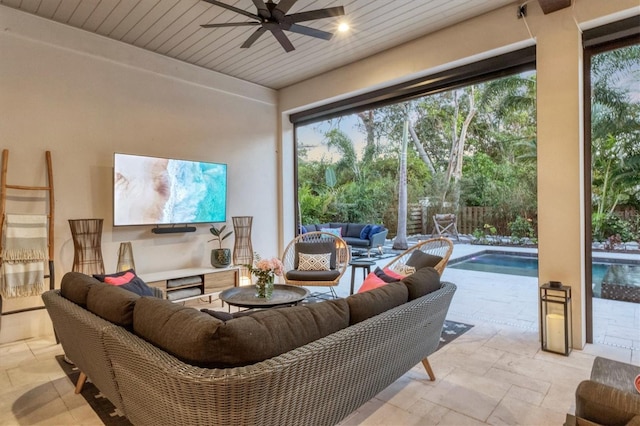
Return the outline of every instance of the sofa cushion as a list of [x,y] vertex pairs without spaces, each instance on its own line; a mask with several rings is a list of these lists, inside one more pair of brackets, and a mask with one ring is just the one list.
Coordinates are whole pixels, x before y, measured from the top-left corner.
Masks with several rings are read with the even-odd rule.
[[408,300],[412,300],[416,299],[441,288],[440,276],[434,268],[430,267],[426,267],[419,269],[414,273],[402,279],[402,281],[406,286],[408,290]]
[[408,298],[408,290],[406,285],[400,282],[395,283],[391,283],[375,289],[352,295],[346,298],[349,305],[350,315],[350,324],[352,325],[365,320],[407,302]]
[[133,321],[133,312],[135,304],[140,297],[133,292],[108,284],[98,282],[94,285],[90,286],[87,297],[87,309],[102,318],[122,327],[131,328]]
[[343,239],[347,244],[348,245],[355,247],[369,247],[370,245],[370,240],[351,237],[343,237]]
[[321,271],[311,271],[291,270],[286,272],[286,276],[287,280],[302,281],[332,281],[336,279],[340,275],[340,271],[333,269],[335,270]]
[[230,320],[234,318],[233,314],[228,312],[215,310],[204,308],[200,310],[200,311],[209,315],[221,321],[226,321]]
[[207,368],[223,368],[247,365],[262,361],[289,351],[347,327],[349,323],[349,308],[344,298],[303,306],[261,310],[246,316],[221,321],[206,313],[187,307],[176,305],[160,299],[141,298],[134,310],[134,332],[143,338],[189,364]]
[[[228,312],[204,308],[199,310],[208,314],[222,321],[228,321],[232,319],[244,316],[251,315],[259,311],[257,310],[247,310],[237,311],[232,313]],[[274,307],[273,309],[278,309],[282,307]]]
[[319,339],[349,326],[349,308],[345,299],[337,299],[313,304],[276,309],[261,310],[251,315],[245,316],[228,321],[219,328],[216,338],[216,342],[220,349],[219,357],[216,361],[227,367],[247,365],[262,361],[276,356]]
[[95,284],[100,283],[96,279],[88,275],[78,272],[68,272],[63,277],[61,281],[61,295],[67,299],[85,308],[87,304],[87,297],[90,287]]
[[343,234],[343,236],[358,238],[362,238],[361,237],[362,230],[366,227],[366,224],[354,223],[347,223],[346,226],[346,230]]
[[185,362],[194,365],[204,367],[211,366],[215,367],[219,351],[218,346],[214,344],[216,333],[224,322],[190,307],[179,305],[163,299],[143,297],[135,304],[134,315],[133,332],[139,336]]
[[442,259],[442,257],[425,253],[419,250],[414,250],[405,265],[414,267],[418,270],[424,267],[435,267]]

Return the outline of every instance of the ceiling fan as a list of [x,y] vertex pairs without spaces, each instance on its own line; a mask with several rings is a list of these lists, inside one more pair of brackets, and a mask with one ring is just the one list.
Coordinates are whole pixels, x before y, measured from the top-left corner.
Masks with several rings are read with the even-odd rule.
[[215,23],[200,25],[204,28],[214,28],[244,26],[259,26],[242,45],[241,48],[248,48],[267,31],[271,32],[287,53],[296,49],[284,32],[285,30],[325,40],[330,40],[334,34],[328,32],[301,25],[298,22],[341,16],[344,16],[344,8],[340,6],[290,14],[286,14],[297,0],[280,0],[277,4],[270,0],[252,0],[257,9],[257,15],[216,0],[203,0],[205,1],[251,18],[256,21],[244,22]]

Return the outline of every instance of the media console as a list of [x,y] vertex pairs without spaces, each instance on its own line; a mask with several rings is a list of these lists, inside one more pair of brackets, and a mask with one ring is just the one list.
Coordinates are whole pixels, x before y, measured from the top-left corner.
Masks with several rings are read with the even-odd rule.
[[208,296],[210,303],[212,294],[217,293],[229,287],[234,287],[239,285],[239,268],[234,266],[225,268],[188,268],[145,274],[140,274],[140,278],[144,280],[149,286],[157,287],[162,291],[165,298],[175,302],[188,300]]

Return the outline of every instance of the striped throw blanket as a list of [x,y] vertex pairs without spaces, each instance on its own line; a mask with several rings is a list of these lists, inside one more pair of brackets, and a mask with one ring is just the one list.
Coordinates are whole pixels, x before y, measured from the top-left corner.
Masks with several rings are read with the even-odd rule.
[[44,290],[44,270],[48,255],[47,235],[47,217],[43,215],[25,215],[7,214],[5,218],[5,226],[3,230],[4,242],[2,256],[2,265],[0,269],[0,293],[3,298],[11,298],[40,295]]

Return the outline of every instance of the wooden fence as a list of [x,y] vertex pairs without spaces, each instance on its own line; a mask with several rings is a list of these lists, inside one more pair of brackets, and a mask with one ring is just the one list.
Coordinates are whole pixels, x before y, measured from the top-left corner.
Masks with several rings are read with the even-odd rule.
[[639,211],[634,208],[630,207],[623,207],[625,208],[621,208],[614,211],[614,214],[621,218],[621,219],[632,222],[638,219]]
[[[483,230],[485,224],[495,227],[498,234],[505,235],[509,235],[507,220],[498,220],[493,217],[492,207],[465,207],[457,212],[457,229],[460,234],[472,234],[476,229]],[[437,213],[450,213],[446,212],[435,211],[431,208],[425,207],[419,204],[410,204],[408,208],[407,235],[413,235],[420,234],[427,235],[432,233],[434,226],[432,216]]]
[[[508,220],[495,218],[491,207],[466,207],[461,209],[457,213],[457,229],[460,234],[472,234],[476,229],[483,230],[485,224],[495,227],[498,235],[510,235]],[[433,215],[437,213],[449,213],[449,211],[436,211],[432,208],[425,207],[420,204],[410,204],[408,207],[407,230],[407,235],[430,235],[433,231]],[[624,220],[632,222],[636,221],[639,213],[636,209],[628,207],[614,211],[614,213]],[[393,224],[394,227],[390,229],[390,233],[395,234],[396,224]]]

